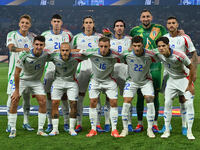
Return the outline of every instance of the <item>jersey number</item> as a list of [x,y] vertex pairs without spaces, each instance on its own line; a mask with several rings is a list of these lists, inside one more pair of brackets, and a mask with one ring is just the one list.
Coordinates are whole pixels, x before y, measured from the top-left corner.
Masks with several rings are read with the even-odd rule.
[[143,66],[141,65],[135,64],[134,71],[142,71]]
[[100,69],[105,70],[106,68],[106,64],[102,63],[101,65],[100,63]]
[[59,42],[55,42],[54,45],[54,49],[60,49],[60,43]]

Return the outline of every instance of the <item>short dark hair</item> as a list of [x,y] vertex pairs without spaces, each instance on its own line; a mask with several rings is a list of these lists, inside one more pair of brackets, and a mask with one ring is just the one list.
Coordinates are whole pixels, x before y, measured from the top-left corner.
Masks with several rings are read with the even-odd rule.
[[[82,24],[84,24],[85,19],[89,19],[88,18],[92,19],[93,23],[95,23],[95,21],[93,17],[91,16],[85,16],[82,21]],[[94,26],[93,28],[93,32],[97,31],[96,30]],[[82,28],[83,32],[85,29],[83,26]]]
[[167,18],[167,21],[173,19],[175,19],[178,23],[178,19],[174,16],[171,16]]
[[24,18],[30,21],[31,22],[32,21],[30,15],[26,14],[25,14],[21,16],[20,16],[19,20],[23,19]]
[[143,9],[140,14],[145,13],[143,12],[148,12],[152,15],[151,11],[147,9]]
[[109,42],[110,44],[110,39],[106,37],[101,37],[99,40],[100,43],[101,41],[104,42]]
[[55,19],[59,19],[62,20],[62,17],[58,14],[54,14],[51,19],[51,20]]
[[34,37],[33,43],[34,42],[37,40],[43,42],[45,42],[45,37],[43,36],[37,35],[39,36]]
[[163,42],[168,45],[169,43],[169,39],[166,37],[161,37],[156,40],[156,45],[158,45],[158,42],[162,41]]
[[143,38],[140,36],[134,36],[132,39],[132,44],[135,43],[142,43],[143,45]]
[[113,25],[113,27],[114,29],[117,22],[122,22],[124,26],[125,27],[126,27],[125,22],[121,19],[119,19],[115,21]]

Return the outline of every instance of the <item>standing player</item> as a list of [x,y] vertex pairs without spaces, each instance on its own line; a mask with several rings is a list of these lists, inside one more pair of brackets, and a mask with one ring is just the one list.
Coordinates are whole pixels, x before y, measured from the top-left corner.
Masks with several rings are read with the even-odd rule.
[[51,91],[52,99],[52,117],[53,129],[49,135],[53,136],[57,134],[59,134],[58,128],[59,120],[59,113],[58,109],[60,101],[62,95],[66,92],[69,100],[70,100],[70,125],[69,134],[73,136],[76,136],[77,134],[74,129],[76,123],[77,109],[77,104],[78,96],[79,92],[78,85],[75,78],[75,73],[79,62],[82,61],[82,55],[77,53],[71,53],[71,49],[69,43],[65,42],[64,42],[62,43],[61,44],[60,53],[56,53],[52,54],[52,60],[55,65],[55,79],[52,85],[52,93]]
[[42,82],[41,84],[41,79],[45,65],[45,63],[49,58],[49,57],[48,53],[44,52],[43,51],[43,50],[45,46],[45,38],[42,36],[38,36],[34,38],[33,45],[33,49],[32,49],[27,53],[23,53],[19,56],[19,60],[17,62],[15,72],[15,90],[11,97],[12,103],[11,101],[11,106],[10,110],[9,119],[11,127],[11,131],[9,137],[10,138],[14,138],[16,135],[16,130],[17,112],[17,108],[19,103],[20,97],[25,90],[30,90],[31,93],[34,94],[39,104],[38,123],[38,130],[37,135],[46,136],[48,135],[43,131],[43,127],[45,123],[46,117],[46,98],[44,88]]
[[[163,36],[168,37],[171,50],[172,49],[177,51],[181,51],[180,50],[186,54],[186,55],[189,54],[193,57],[191,57],[191,62],[192,64],[195,68],[194,73],[195,77],[194,78],[194,82],[196,79],[197,59],[197,54],[194,46],[189,36],[185,34],[183,35],[179,35],[178,33],[178,29],[179,25],[178,21],[176,17],[169,17],[167,20],[167,25],[166,25],[169,32],[169,33]],[[180,95],[179,98],[180,104],[180,108],[182,119],[182,133],[183,135],[187,135],[186,117],[186,115],[185,100],[183,95]],[[163,79],[164,85],[163,83],[162,89],[164,90],[166,84],[165,84],[167,80],[164,80]],[[163,129],[159,131],[159,133],[163,133],[165,131],[165,127],[163,125]],[[166,79],[168,78],[168,74],[164,74],[164,79],[166,78]],[[166,71],[164,72],[166,73]]]
[[[172,114],[172,107],[173,99],[178,95],[183,95],[186,100],[185,104],[187,115],[186,113],[187,127],[187,138],[190,140],[196,139],[195,138],[192,133],[192,127],[194,119],[194,109],[193,105],[194,95],[194,89],[193,85],[194,77],[194,67],[191,63],[190,59],[182,52],[171,49],[169,45],[169,39],[166,37],[160,37],[156,42],[159,52],[158,57],[164,65],[164,66],[167,71],[169,75],[169,79],[167,81],[167,85],[165,91],[165,100],[164,115],[165,125],[166,129],[161,138],[168,138],[170,135],[170,125]],[[187,77],[188,73],[189,75],[187,79]]]
[[99,48],[93,49],[88,49],[84,54],[88,56],[90,58],[92,65],[92,69],[93,75],[90,81],[88,91],[89,89],[90,107],[89,112],[89,116],[91,124],[91,128],[90,132],[85,136],[90,137],[97,135],[96,127],[97,121],[97,109],[96,109],[98,101],[98,98],[102,90],[103,92],[104,90],[109,99],[110,103],[110,116],[112,127],[112,129],[111,136],[118,137],[120,137],[116,128],[117,124],[118,116],[117,97],[118,99],[118,88],[116,83],[112,76],[112,73],[114,68],[114,64],[120,61],[119,58],[119,53],[115,53],[117,52],[111,50],[110,47],[110,41],[107,37],[103,37],[99,39],[99,45],[98,43]]
[[[9,56],[10,54],[9,63],[8,80],[7,95],[8,93],[7,108],[7,114],[9,119],[9,113],[11,101],[11,94],[15,89],[15,82],[14,78],[15,66],[19,56],[23,51],[27,51],[28,52],[32,46],[34,36],[36,36],[33,33],[29,32],[29,28],[31,27],[31,18],[29,15],[25,14],[21,16],[19,20],[19,30],[15,31],[9,32],[7,36],[7,46],[9,50]],[[30,95],[28,91],[27,91],[22,94],[24,100],[23,103],[24,119],[23,124],[23,128],[29,131],[35,130],[29,125],[29,123],[28,119],[30,108]],[[10,124],[8,119],[8,126],[6,130],[8,132],[10,132]]]
[[[114,31],[115,31],[113,36],[110,38],[111,48],[111,49],[116,50],[117,50],[117,52],[121,54],[124,50],[128,50],[130,48],[131,42],[131,37],[127,36],[124,35],[125,26],[125,22],[122,20],[116,20],[114,23],[113,27]],[[114,66],[114,74],[117,84],[120,89],[120,93],[122,96],[127,74],[127,72],[128,68],[126,64],[120,63],[116,63]],[[109,99],[107,98],[106,104],[104,108],[105,122],[105,131],[108,132],[110,131],[109,110]],[[128,126],[129,131],[133,131],[132,122],[132,111],[130,111]],[[132,110],[132,108],[129,109]]]
[[[82,49],[98,48],[98,41],[101,36],[101,35],[95,32],[95,24],[94,20],[91,16],[87,16],[83,18],[83,24],[82,26],[83,32],[79,33],[80,34],[75,35],[72,42],[73,48]],[[76,132],[80,132],[82,129],[82,122],[83,106],[83,102],[86,91],[87,90],[91,75],[92,68],[90,60],[89,59],[82,62],[78,65],[77,72],[77,78],[79,85],[79,97],[78,104],[77,121]],[[98,118],[97,129],[97,130],[101,132],[103,131],[100,125],[100,121]],[[98,103],[98,116],[100,113],[100,107]]]
[[[156,48],[156,44],[155,41],[160,37],[166,34],[167,32],[165,28],[161,25],[157,24],[151,24],[153,17],[150,11],[145,9],[146,10],[142,10],[140,17],[140,22],[141,20],[142,25],[134,27],[132,30],[131,28],[130,35],[133,37],[137,35],[141,36],[143,38],[144,46],[147,49],[151,49],[149,50]],[[151,66],[151,74],[152,76],[154,89],[155,95],[154,103],[155,107],[155,117],[154,121],[153,130],[154,132],[158,132],[159,128],[158,130],[157,122],[159,111],[159,99],[158,99],[161,82],[161,69],[162,67],[160,62],[156,63],[152,63]],[[140,89],[138,92],[137,108],[138,124],[134,132],[139,132],[143,131],[143,126],[142,122],[143,118],[144,102],[144,98],[142,95]]]
[[125,51],[123,55],[125,55],[125,60],[128,65],[128,74],[129,76],[126,82],[126,84],[124,88],[124,95],[123,93],[124,101],[122,110],[122,114],[123,128],[122,132],[119,136],[124,137],[129,134],[128,133],[128,115],[132,100],[136,93],[138,89],[139,87],[146,100],[147,106],[147,120],[148,124],[147,135],[151,138],[155,138],[155,136],[152,130],[153,123],[155,115],[155,110],[153,100],[154,102],[154,91],[153,84],[150,72],[150,66],[152,62],[155,62],[155,58],[154,53],[148,50],[144,49],[143,41],[142,37],[138,36],[135,36],[132,40],[132,46],[131,44],[132,51]]
[[[59,50],[62,42],[70,42],[72,38],[72,36],[71,32],[67,31],[61,29],[63,23],[62,20],[61,16],[57,14],[56,14],[52,16],[51,20],[52,30],[49,30],[42,33],[42,36],[44,36],[46,40],[46,44],[45,48],[49,50],[49,53],[53,53],[55,51]],[[48,123],[48,127],[46,130],[46,132],[51,132],[52,128],[52,120],[51,116],[52,104],[50,90],[51,92],[51,86],[54,79],[55,67],[55,66],[52,62],[48,62],[46,65],[45,70],[44,85],[45,83],[45,90],[47,94],[47,113]],[[64,118],[64,129],[67,133],[69,129],[68,121],[69,117],[69,113],[67,97],[65,93],[62,98],[62,110]]]

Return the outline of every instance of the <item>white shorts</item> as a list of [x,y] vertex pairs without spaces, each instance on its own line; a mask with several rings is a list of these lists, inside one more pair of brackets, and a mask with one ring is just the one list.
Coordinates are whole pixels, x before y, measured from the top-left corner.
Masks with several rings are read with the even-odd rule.
[[123,97],[134,97],[137,92],[138,88],[140,88],[142,93],[145,97],[145,95],[152,96],[154,96],[154,91],[153,84],[152,80],[148,80],[148,82],[146,84],[142,85],[135,83],[131,81],[127,81],[125,85],[124,90]]
[[14,76],[11,76],[9,81],[8,82],[7,89],[7,93],[8,95],[14,92],[15,91],[15,87]]
[[120,90],[120,95],[123,95],[123,92],[126,80],[128,76],[128,65],[121,63],[116,63],[114,66],[113,76],[116,80],[118,86]]
[[90,80],[92,81],[90,81],[88,89],[89,93],[89,97],[90,99],[94,98],[98,98],[100,94],[101,91],[105,92],[109,99],[117,99],[118,97],[118,89],[117,85],[115,81],[111,79],[112,80],[103,81],[99,82],[101,81],[97,81],[93,79]]
[[62,97],[64,93],[67,93],[68,99],[72,101],[77,101],[78,99],[78,95],[79,91],[77,82],[76,81],[68,82],[70,81],[65,81],[60,79],[56,79],[53,83],[52,86],[52,90],[51,94],[52,100],[61,100],[61,96]]
[[79,92],[84,93],[85,93],[88,87],[89,82],[91,77],[92,71],[92,65],[90,60],[88,59],[89,60],[85,60],[78,64],[76,75],[76,77],[78,81],[79,88]]
[[41,81],[32,81],[20,80],[19,90],[20,96],[25,92],[27,92],[27,90],[33,95],[46,95],[45,92],[43,84],[42,85]]
[[53,71],[49,71],[45,73],[44,80],[44,85],[45,91],[46,93],[50,93],[51,91],[51,87],[54,80],[55,70]]
[[184,95],[185,92],[187,87],[188,87],[189,80],[185,77],[185,78],[178,79],[174,79],[170,77],[169,78],[167,81],[167,83],[165,91],[165,99],[171,99],[175,98],[175,97],[180,95]]

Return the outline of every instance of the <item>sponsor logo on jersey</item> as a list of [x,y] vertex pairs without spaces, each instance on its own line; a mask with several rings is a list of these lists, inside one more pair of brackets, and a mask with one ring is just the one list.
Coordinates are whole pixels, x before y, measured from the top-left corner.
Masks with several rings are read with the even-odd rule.
[[81,42],[85,42],[85,40],[83,38]]
[[47,41],[53,41],[53,39],[51,38]]
[[22,42],[22,39],[19,39],[18,42]]
[[115,45],[114,41],[112,44],[113,45]]

